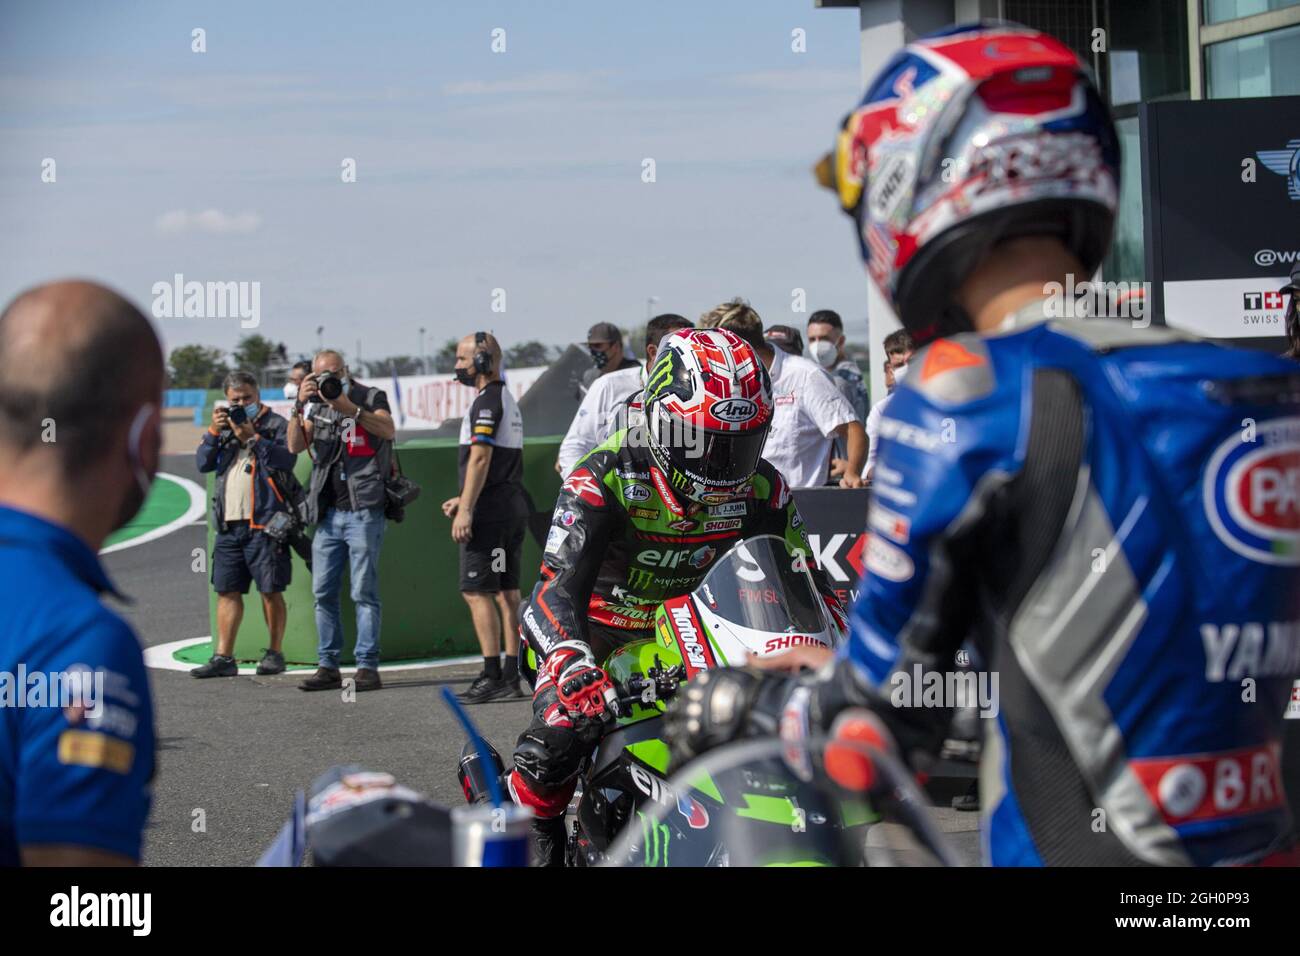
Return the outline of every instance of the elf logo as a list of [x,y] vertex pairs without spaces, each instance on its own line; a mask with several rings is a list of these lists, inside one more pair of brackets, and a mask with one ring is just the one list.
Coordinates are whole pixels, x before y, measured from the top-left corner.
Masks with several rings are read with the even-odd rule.
[[1203,504],[1211,525],[1219,539],[1234,552],[1261,563],[1293,566],[1300,565],[1300,418],[1291,417],[1258,424],[1253,441],[1244,441],[1241,433],[1235,432],[1218,447],[1207,466],[1203,486]]

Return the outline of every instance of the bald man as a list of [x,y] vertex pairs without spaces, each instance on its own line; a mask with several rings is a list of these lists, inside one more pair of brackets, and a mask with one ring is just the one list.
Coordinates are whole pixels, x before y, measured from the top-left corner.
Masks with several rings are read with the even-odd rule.
[[139,861],[155,763],[153,711],[140,645],[128,624],[101,601],[101,594],[119,598],[96,555],[108,535],[131,519],[143,502],[159,463],[163,353],[148,320],[119,294],[89,282],[57,282],[21,293],[0,315],[0,603],[6,619],[0,630],[0,865],[130,865]]
[[[524,696],[517,671],[519,642],[520,562],[529,508],[522,480],[523,423],[517,404],[500,377],[501,347],[491,332],[477,332],[463,338],[458,344],[454,374],[458,382],[475,389],[476,395],[462,422],[459,443],[460,494],[442,503],[443,514],[452,519],[451,536],[459,545],[460,592],[468,607],[484,661],[483,671],[460,696],[466,704]],[[500,657],[503,644],[507,653],[503,667]]]
[[[313,590],[318,641],[318,670],[298,685],[303,691],[325,691],[342,687],[340,660],[343,648],[340,596],[343,567],[347,563],[356,616],[355,691],[379,690],[382,686],[379,673],[381,613],[378,574],[379,557],[386,524],[386,479],[390,473],[396,429],[385,392],[356,382],[338,350],[326,349],[315,355],[312,374],[303,379],[287,431],[288,450],[295,455],[311,445],[313,465],[308,491],[310,519],[317,527],[312,543]],[[321,388],[328,379],[338,380],[339,390]]]

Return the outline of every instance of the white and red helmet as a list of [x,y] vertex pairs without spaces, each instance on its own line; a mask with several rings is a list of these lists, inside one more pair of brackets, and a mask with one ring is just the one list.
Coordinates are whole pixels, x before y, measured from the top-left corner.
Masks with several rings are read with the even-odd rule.
[[695,502],[709,502],[740,494],[755,472],[772,420],[771,384],[767,370],[750,345],[730,331],[719,329],[691,329],[676,332],[662,340],[656,360],[647,377],[644,406],[646,436],[653,458],[674,491]]
[[1086,66],[1067,46],[1049,35],[1004,21],[954,27],[915,41],[898,53],[869,86],[858,108],[843,121],[829,173],[844,209],[855,217],[867,270],[918,344],[968,327],[968,321],[952,303],[952,293],[994,242],[1025,235],[1057,235],[1081,261],[1091,277],[1109,248],[1118,201],[1119,146],[1114,124]]

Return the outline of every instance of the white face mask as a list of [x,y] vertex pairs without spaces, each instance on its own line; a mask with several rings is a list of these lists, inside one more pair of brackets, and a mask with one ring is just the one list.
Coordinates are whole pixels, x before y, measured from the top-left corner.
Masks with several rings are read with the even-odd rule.
[[908,364],[906,363],[893,369],[893,376],[896,385],[904,379],[908,370]]
[[283,391],[286,399],[291,400],[297,399],[298,385],[292,382],[289,382],[284,385]]
[[811,358],[824,368],[829,368],[833,366],[837,352],[835,344],[827,340],[818,340],[809,343],[808,349]]

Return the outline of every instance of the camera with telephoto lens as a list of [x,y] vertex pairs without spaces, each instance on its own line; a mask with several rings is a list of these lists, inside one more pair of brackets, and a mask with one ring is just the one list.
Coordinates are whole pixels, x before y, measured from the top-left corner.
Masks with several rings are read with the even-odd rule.
[[244,425],[248,420],[245,408],[241,405],[232,405],[227,408],[227,415],[229,420],[233,425],[240,426]]
[[328,400],[335,400],[343,393],[343,386],[341,378],[337,375],[333,373],[323,373],[317,380],[317,388],[322,397]]

